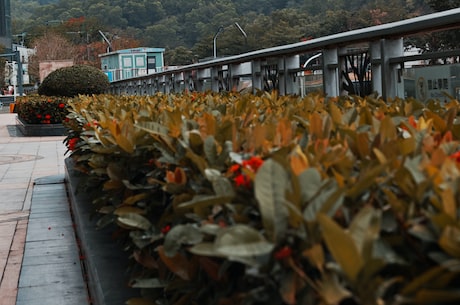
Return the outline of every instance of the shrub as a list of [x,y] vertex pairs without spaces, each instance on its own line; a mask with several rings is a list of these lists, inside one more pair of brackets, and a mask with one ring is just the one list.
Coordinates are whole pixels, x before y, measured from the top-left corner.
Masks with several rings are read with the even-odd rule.
[[38,87],[38,95],[55,96],[61,96],[72,97],[80,94],[85,95],[97,94],[104,93],[109,86],[109,82],[107,76],[100,70],[94,67],[85,65],[73,65],[75,66],[61,68],[52,72],[44,79],[43,83]]
[[70,102],[73,111],[69,114],[71,132],[65,141],[77,168],[88,174],[88,187],[99,187],[102,194],[92,202],[102,215],[100,226],[115,223],[120,227],[115,234],[125,240],[127,253],[143,271],[133,273],[132,287],[142,288],[149,304],[318,305],[357,304],[446,304],[460,299],[460,220],[460,126],[457,115],[460,104],[454,100],[442,106],[436,102],[421,104],[412,99],[387,102],[377,98],[308,96],[304,98],[271,95],[203,94],[161,95],[146,97],[81,97],[78,103]]
[[18,116],[24,123],[31,124],[61,124],[68,114],[67,107],[67,98],[47,96],[32,95],[28,96],[18,97],[16,101],[15,110]]

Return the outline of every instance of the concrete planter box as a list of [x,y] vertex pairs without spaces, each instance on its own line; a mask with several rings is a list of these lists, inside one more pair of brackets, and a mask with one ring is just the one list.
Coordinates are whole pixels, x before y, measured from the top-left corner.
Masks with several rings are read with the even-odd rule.
[[62,136],[66,135],[67,129],[61,124],[30,124],[26,123],[18,117],[16,117],[16,125],[24,136]]
[[89,291],[93,305],[120,305],[125,304],[128,299],[135,297],[140,297],[140,290],[128,287],[129,275],[127,272],[129,263],[127,255],[122,249],[122,245],[112,238],[113,227],[109,227],[102,229],[97,229],[96,225],[98,217],[94,217],[95,212],[90,194],[83,192],[79,192],[77,187],[85,175],[75,170],[74,171],[73,160],[68,157],[65,161],[66,176],[66,180],[70,204],[76,226],[76,233],[80,243],[80,247],[84,257],[83,263],[87,274]]

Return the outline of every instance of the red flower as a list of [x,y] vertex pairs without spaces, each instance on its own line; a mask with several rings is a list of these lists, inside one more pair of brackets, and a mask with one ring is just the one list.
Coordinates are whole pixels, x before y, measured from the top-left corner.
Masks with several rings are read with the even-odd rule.
[[252,157],[248,160],[244,160],[243,162],[243,166],[248,168],[252,170],[255,174],[258,171],[259,167],[263,164],[263,160],[261,158],[257,157]]
[[79,138],[71,138],[68,142],[68,146],[69,150],[74,151],[76,147],[76,145],[79,140]]
[[239,164],[235,164],[231,166],[229,170],[230,172],[235,173],[239,172],[240,170],[240,166]]
[[238,174],[234,179],[234,181],[237,187],[239,186],[243,186],[249,188],[251,186],[250,179],[246,176],[242,174]]
[[169,225],[165,225],[161,230],[161,233],[166,234],[170,231],[172,227],[170,226],[172,225],[167,224]]
[[460,151],[456,151],[458,152],[454,153],[451,155],[449,157],[454,160],[458,163],[460,163]]
[[45,118],[46,120],[50,120],[51,119],[51,115],[47,114],[46,113]]
[[65,105],[64,103],[60,103],[59,102],[58,107],[62,109],[63,107],[64,109]]
[[41,120],[42,116],[41,114],[37,114],[36,116],[39,120],[40,118]]
[[288,257],[292,255],[292,249],[288,246],[284,246],[276,252],[274,254],[275,259],[280,260],[281,260]]

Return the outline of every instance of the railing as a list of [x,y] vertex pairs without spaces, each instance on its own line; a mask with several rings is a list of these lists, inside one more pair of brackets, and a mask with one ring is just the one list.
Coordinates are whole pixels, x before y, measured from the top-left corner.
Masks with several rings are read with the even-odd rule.
[[[304,94],[309,83],[314,83],[315,88],[320,88],[329,96],[338,96],[345,90],[349,93],[364,95],[371,89],[385,98],[401,95],[401,78],[404,74],[404,63],[417,60],[460,56],[460,50],[404,56],[403,38],[414,34],[460,28],[460,8],[450,10],[405,20],[332,35],[297,43],[259,50],[237,55],[221,58],[124,80],[113,81],[109,90],[111,94],[149,95],[159,92],[180,92],[184,90],[195,91],[221,91],[238,90],[246,87],[250,90],[276,90],[281,94]],[[302,58],[308,59],[314,56],[320,60],[320,66],[305,67]],[[318,82],[318,75],[322,75],[321,87]]]

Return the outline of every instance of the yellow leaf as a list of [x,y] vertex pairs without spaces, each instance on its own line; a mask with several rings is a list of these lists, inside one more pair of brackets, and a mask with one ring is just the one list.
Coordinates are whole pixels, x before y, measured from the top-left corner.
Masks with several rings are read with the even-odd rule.
[[369,148],[369,139],[367,133],[358,133],[357,136],[356,140],[357,148],[359,155],[362,159],[364,159],[369,156],[370,151]]
[[403,156],[411,154],[416,148],[416,141],[414,137],[408,137],[410,138],[403,139],[399,139],[397,143],[400,151]]
[[377,148],[373,148],[373,152],[376,157],[378,160],[380,164],[385,164],[387,163],[387,159],[383,153],[382,151],[381,151]]
[[105,190],[109,190],[120,189],[122,186],[123,188],[123,183],[120,181],[108,180],[110,181],[105,182],[103,186],[104,191]]
[[130,298],[126,303],[126,305],[153,305],[157,304],[157,303],[151,300],[149,300],[142,298]]
[[443,190],[442,195],[441,193],[443,209],[446,214],[451,216],[452,218],[457,219],[457,207],[456,203],[455,196],[451,188],[446,188],[448,189]]
[[432,119],[425,120],[423,117],[420,117],[417,127],[417,130],[423,130],[428,129],[426,130],[431,130],[432,123],[433,125]]
[[318,270],[322,271],[324,266],[325,258],[324,252],[321,243],[317,243],[312,246],[312,247],[307,249],[303,251],[302,255],[308,259],[312,265],[319,269]]
[[452,226],[446,226],[443,231],[438,242],[440,246],[445,252],[454,257],[458,259],[460,258],[460,229],[456,227]]
[[129,213],[140,214],[145,214],[145,210],[136,207],[128,206],[123,206],[116,208],[114,212],[113,213],[118,216],[124,215]]
[[329,109],[332,120],[335,125],[342,125],[342,114],[339,108],[335,103],[331,102],[329,107],[331,108]]
[[318,113],[314,112],[311,116],[310,121],[310,132],[315,138],[316,139],[322,139],[323,131],[323,121],[321,117]]
[[352,237],[342,229],[339,225],[326,215],[322,213],[318,213],[317,219],[322,229],[324,239],[327,246],[333,257],[342,269],[347,277],[353,282],[355,282],[359,273],[364,266],[364,262]]
[[141,194],[134,195],[126,198],[123,202],[124,205],[133,205],[135,203],[148,197],[148,194],[146,193],[139,193]]
[[382,121],[380,126],[380,130],[381,143],[384,143],[389,142],[397,138],[397,131],[396,127],[393,122],[392,118],[390,116],[386,116]]
[[187,281],[191,280],[191,269],[190,263],[185,256],[178,252],[172,257],[168,257],[165,253],[163,246],[159,246],[157,249],[161,260],[168,268],[172,272],[178,276],[182,279]]
[[293,170],[294,174],[298,176],[301,173],[309,167],[309,163],[307,158],[300,148],[299,146],[296,146],[290,156],[290,161],[291,169]]

